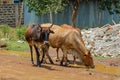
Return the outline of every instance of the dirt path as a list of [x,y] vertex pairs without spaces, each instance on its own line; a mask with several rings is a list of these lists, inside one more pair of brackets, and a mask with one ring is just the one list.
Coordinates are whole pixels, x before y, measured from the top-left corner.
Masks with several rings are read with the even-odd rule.
[[[7,53],[7,51],[2,50],[0,50],[0,80],[120,80],[120,59],[115,59],[97,60],[95,59],[96,68],[94,69],[87,70],[86,68],[82,67],[67,67],[59,66],[59,63],[56,62],[54,65],[50,64],[42,64],[42,67],[40,68],[33,66],[32,65],[30,61],[30,57],[21,57],[20,55],[26,54],[25,52],[21,53],[18,55],[9,55],[7,54],[12,54],[16,52],[8,51],[11,53]],[[56,54],[52,54],[55,53],[55,50],[51,48],[50,53],[55,63],[55,58]],[[28,51],[27,54],[28,55],[29,55]]]

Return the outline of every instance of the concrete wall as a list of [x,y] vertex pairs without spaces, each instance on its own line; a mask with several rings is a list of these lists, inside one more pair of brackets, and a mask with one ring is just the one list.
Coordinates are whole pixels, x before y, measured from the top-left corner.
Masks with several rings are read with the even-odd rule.
[[[19,23],[20,17],[20,13],[23,9],[21,6],[21,4],[0,4],[0,24],[7,24],[12,27],[14,27],[18,25]],[[23,20],[23,12],[21,16],[22,16],[21,24],[22,23],[23,25],[24,20],[23,22],[24,18]]]

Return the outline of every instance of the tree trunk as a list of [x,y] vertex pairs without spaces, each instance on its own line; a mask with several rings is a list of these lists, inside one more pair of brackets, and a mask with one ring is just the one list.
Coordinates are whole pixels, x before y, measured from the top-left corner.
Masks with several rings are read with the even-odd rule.
[[15,22],[16,20],[15,26],[17,27],[19,23],[19,15],[18,4],[16,4],[15,7]]
[[50,8],[49,9],[50,14],[49,12],[50,15],[50,23],[53,23],[52,12]]
[[98,19],[98,23],[100,26],[101,20],[101,12],[99,12]]
[[73,6],[72,19],[72,26],[75,27],[76,27],[76,18],[78,13],[80,2],[80,0],[76,0],[73,2]]
[[22,18],[23,10],[23,2],[21,2],[21,8],[19,12],[20,12],[19,21],[18,19],[19,23],[18,21],[18,27],[21,27]]

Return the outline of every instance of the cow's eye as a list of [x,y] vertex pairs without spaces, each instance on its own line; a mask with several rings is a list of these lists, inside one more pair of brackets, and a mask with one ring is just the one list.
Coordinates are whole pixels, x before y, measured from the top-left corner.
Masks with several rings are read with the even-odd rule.
[[50,32],[48,29],[47,33],[49,34]]
[[85,58],[87,55],[84,55]]

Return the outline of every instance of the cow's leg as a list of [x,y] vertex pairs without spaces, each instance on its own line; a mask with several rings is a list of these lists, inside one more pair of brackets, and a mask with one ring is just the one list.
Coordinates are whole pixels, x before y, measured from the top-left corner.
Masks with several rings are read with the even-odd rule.
[[67,54],[66,56],[67,62],[71,63],[70,62],[70,59],[69,61]]
[[76,58],[77,57],[73,56],[74,62],[73,60],[73,64],[76,64]]
[[46,64],[47,64],[47,57],[45,52],[45,57],[43,59],[43,63]]
[[58,55],[59,48],[56,49],[57,55],[57,57],[56,62],[60,61],[59,54]]
[[51,64],[55,64],[54,63],[49,55],[48,50],[49,50],[49,46],[47,44],[46,47],[44,49],[45,55],[46,55],[44,59],[44,60],[47,64],[46,59],[47,56]]
[[66,53],[64,57],[65,59],[65,66],[69,65],[67,64],[68,60],[67,58],[67,54]]
[[60,65],[63,66],[64,58],[64,53],[62,47],[61,49],[63,53],[62,60],[60,61]]
[[46,56],[47,56],[51,64],[55,64],[54,63],[48,53],[48,49],[46,52]]
[[34,66],[33,54],[32,46],[30,45],[29,44],[31,55],[31,61]]
[[49,49],[49,45],[47,45],[46,48],[46,55],[48,58],[51,64],[55,64],[54,63],[50,56],[49,55],[48,51]]
[[68,59],[68,55],[67,57],[68,51],[66,49],[64,52],[64,56],[65,66],[69,65],[67,63],[67,62],[71,63],[70,62]]
[[60,65],[63,66],[64,56],[63,54],[62,59],[60,62]]
[[60,65],[63,66],[63,62],[65,61],[65,66],[69,65],[67,63],[67,55],[65,54],[63,54],[62,61],[61,59]]
[[65,50],[61,50],[63,51],[63,55],[62,59],[60,63],[60,65],[63,65],[64,60],[65,62],[65,66],[69,65],[67,63],[67,51]]
[[46,63],[45,55],[45,51],[46,50],[42,49],[42,56],[41,63]]
[[41,66],[40,59],[39,60],[40,55],[37,47],[34,45],[34,46],[36,52],[37,62],[37,66],[40,67]]

